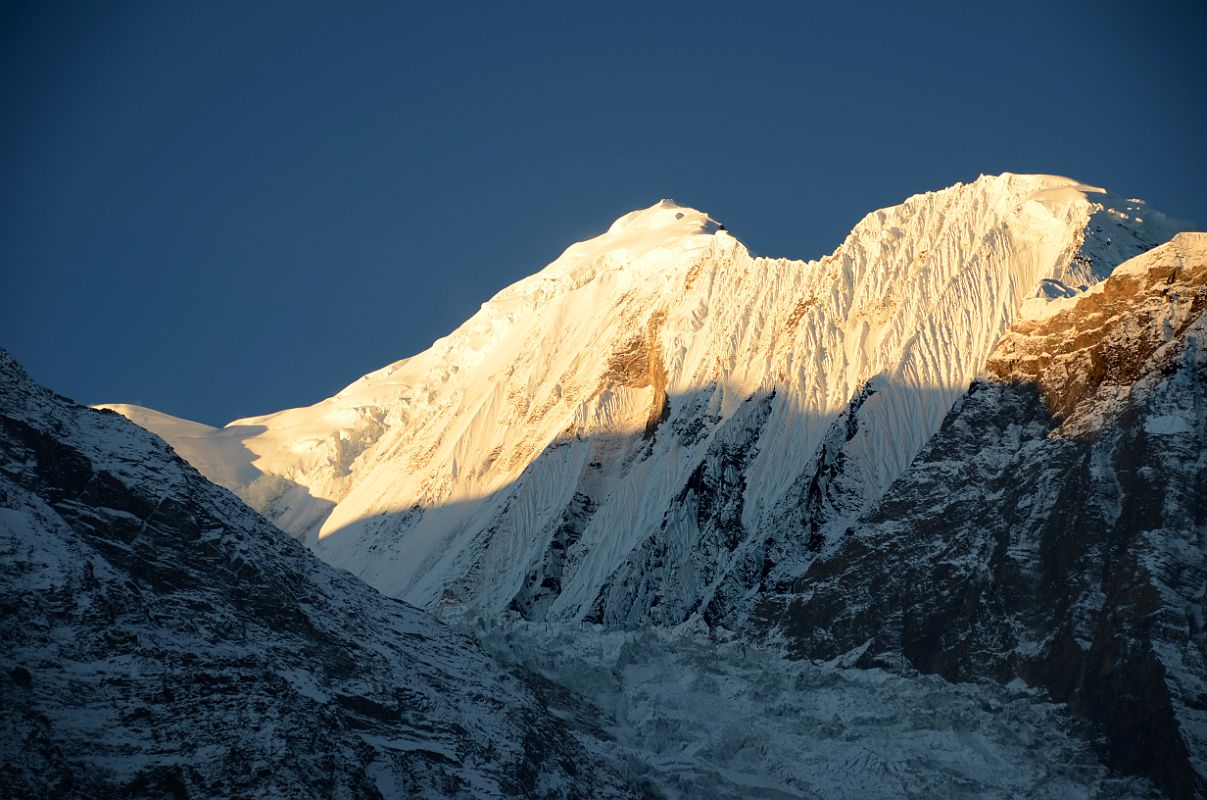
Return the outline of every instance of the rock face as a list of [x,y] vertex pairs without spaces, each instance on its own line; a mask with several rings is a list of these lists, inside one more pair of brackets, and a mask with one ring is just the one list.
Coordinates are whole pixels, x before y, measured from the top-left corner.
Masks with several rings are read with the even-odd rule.
[[420,610],[382,596],[346,573],[330,568],[226,491],[208,483],[158,439],[113,413],[85,409],[34,384],[8,354],[0,351],[0,702],[0,796],[25,798],[166,797],[573,797],[630,796],[619,780],[582,749],[560,721],[549,715],[529,684]]
[[1095,726],[1108,765],[1150,777],[1172,797],[1193,797],[1207,793],[1207,636],[1204,632],[1207,552],[1207,234],[1180,234],[1169,243],[1129,262],[1089,293],[1050,305],[1037,316],[1017,322],[995,349],[985,372],[956,403],[938,432],[878,504],[786,593],[766,600],[759,615],[765,630],[778,632],[797,656],[826,659],[845,654],[858,664],[913,668],[955,680],[1023,681],[1046,690]]
[[428,608],[465,608],[489,614],[511,610],[531,619],[673,624],[695,617],[736,629],[764,592],[786,586],[889,487],[934,432],[1024,304],[1094,284],[1120,262],[1168,238],[1173,228],[1140,205],[1058,177],[1002,175],[914,197],[864,218],[833,254],[812,262],[759,258],[702,213],[667,202],[624,216],[599,238],[573,246],[544,270],[502,291],[465,324],[425,352],[371,374],[324,402],[210,429],[127,406],[119,410],[160,433],[204,473],[235,491],[331,563],[348,569],[384,592]]

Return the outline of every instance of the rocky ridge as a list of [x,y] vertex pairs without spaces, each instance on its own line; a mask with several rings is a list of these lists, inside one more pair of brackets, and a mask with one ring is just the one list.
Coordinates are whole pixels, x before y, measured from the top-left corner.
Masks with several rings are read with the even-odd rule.
[[83,408],[40,387],[0,350],[0,640],[0,796],[28,798],[163,797],[513,797],[584,798],[633,796],[620,779],[580,746],[523,675],[513,673],[426,613],[383,596],[350,575],[327,566],[224,489],[211,485],[160,440],[114,413]]

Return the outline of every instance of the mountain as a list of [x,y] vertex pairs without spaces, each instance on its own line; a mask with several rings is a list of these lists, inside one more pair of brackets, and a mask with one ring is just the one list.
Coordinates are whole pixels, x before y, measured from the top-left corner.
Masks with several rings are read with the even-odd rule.
[[128,405],[114,408],[161,434],[203,473],[233,490],[332,564],[348,569],[387,594],[432,609],[517,613],[534,620],[677,624],[697,617],[711,626],[739,627],[767,593],[785,590],[865,512],[904,471],[984,365],[995,343],[1019,315],[1094,286],[1119,263],[1168,239],[1178,227],[1143,205],[1064,178],[1006,174],[917,196],[864,218],[831,256],[808,262],[757,257],[707,215],[666,202],[626,215],[595,239],[574,245],[548,267],[499,293],[465,324],[421,354],[365,376],[329,400],[212,429]]
[[583,798],[632,796],[618,777],[580,746],[563,721],[549,713],[539,688],[421,610],[383,596],[343,571],[331,568],[224,490],[209,483],[159,439],[113,413],[83,408],[36,385],[6,352],[0,351],[0,636],[0,796],[25,798],[168,797],[516,797]]
[[872,510],[787,592],[767,599],[759,615],[764,629],[800,658],[846,658],[860,665],[907,666],[955,681],[1023,682],[1042,689],[1094,725],[1108,764],[1121,771],[1149,776],[1173,798],[1207,795],[1207,436],[1207,234],[1179,234],[1171,242],[1126,262],[1105,282],[1017,322],[991,353],[984,375],[958,400],[936,435]]
[[478,618],[471,632],[499,662],[414,608],[386,600],[347,574],[326,567],[229,495],[203,481],[158,441],[114,416],[87,411],[34,385],[7,356],[0,356],[0,542],[3,551],[0,677],[0,796],[16,798],[173,797],[628,797],[603,762],[637,786],[641,796],[680,800],[927,797],[1156,798],[1149,783],[1107,774],[1061,707],[1016,687],[950,686],[939,679],[799,661],[737,641],[717,642],[702,629],[648,627],[635,631]]

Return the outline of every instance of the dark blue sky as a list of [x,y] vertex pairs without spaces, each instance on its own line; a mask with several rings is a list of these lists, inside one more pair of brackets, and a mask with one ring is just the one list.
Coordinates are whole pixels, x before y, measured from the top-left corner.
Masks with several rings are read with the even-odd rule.
[[493,292],[550,262],[568,243],[600,233],[618,215],[666,197],[706,210],[761,254],[807,258],[828,253],[864,213],[924,190],[1005,170],[1066,174],[1147,201],[1170,214],[1207,224],[1207,4],[1201,2],[736,4],[140,3],[5,4],[0,21],[0,241],[4,296],[0,340],[44,383],[83,402],[135,402],[210,423],[319,400],[371,369],[417,352],[467,318]]

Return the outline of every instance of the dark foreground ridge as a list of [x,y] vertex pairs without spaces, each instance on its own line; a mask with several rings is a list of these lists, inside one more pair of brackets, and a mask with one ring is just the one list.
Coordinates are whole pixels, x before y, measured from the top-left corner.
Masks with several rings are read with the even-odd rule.
[[115,414],[83,408],[36,385],[5,351],[0,353],[0,655],[0,796],[25,798],[190,797],[372,798],[381,796],[594,798],[631,796],[621,781],[582,749],[538,699],[530,685],[424,612],[383,596],[347,574],[327,566],[224,490],[209,484],[159,439]]

